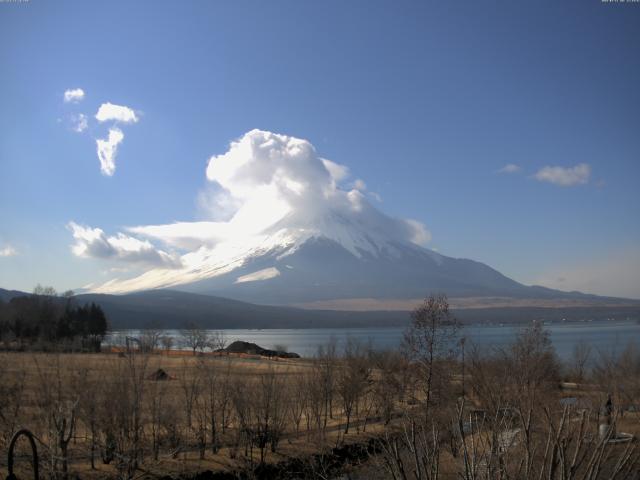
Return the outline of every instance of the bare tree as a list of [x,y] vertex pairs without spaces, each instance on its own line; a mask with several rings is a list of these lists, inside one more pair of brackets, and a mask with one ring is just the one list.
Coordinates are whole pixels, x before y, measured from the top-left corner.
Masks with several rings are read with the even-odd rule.
[[371,368],[367,351],[361,343],[355,339],[349,338],[346,343],[342,362],[337,374],[337,385],[341,400],[346,421],[344,433],[348,434],[351,420],[354,409],[357,411],[358,406],[361,399],[366,393],[371,381]]
[[160,324],[155,321],[151,321],[141,333],[139,340],[139,347],[142,351],[152,353],[157,349],[164,334],[164,331],[160,328]]
[[200,377],[202,378],[203,386],[203,393],[202,398],[205,421],[208,426],[212,453],[217,453],[219,448],[220,422],[220,412],[219,408],[221,399],[226,393],[220,390],[223,385],[217,368],[209,358],[198,363],[201,371]]
[[157,380],[150,383],[147,394],[145,396],[146,414],[148,429],[151,439],[151,449],[153,458],[156,462],[159,457],[160,448],[164,428],[167,423],[167,416],[168,412],[172,412],[173,409],[168,406],[169,398],[167,394],[167,382],[163,380]]
[[388,425],[392,418],[397,403],[403,398],[406,387],[406,383],[404,380],[405,373],[408,369],[405,358],[395,351],[383,351],[374,353],[372,361],[377,374],[377,378],[373,385],[373,396],[376,408],[384,420],[384,424]]
[[[313,425],[320,440],[324,438],[326,427],[326,414],[327,398],[326,387],[327,387],[324,369],[318,368],[318,364],[314,362],[314,368],[310,374],[306,376],[305,381],[307,396],[307,400],[305,413],[307,430],[307,439],[311,433]],[[323,423],[323,417],[325,420]]]
[[576,382],[581,382],[584,380],[586,371],[587,364],[591,355],[592,349],[590,345],[583,340],[581,340],[574,346],[572,354],[571,365],[571,374]]
[[67,480],[69,471],[68,446],[75,433],[78,409],[79,397],[75,394],[76,390],[70,384],[70,378],[62,367],[59,354],[49,356],[47,368],[41,365],[35,356],[34,360],[38,374],[40,389],[36,398],[37,405],[43,420],[47,428],[46,437],[50,444],[51,473],[55,476],[60,472],[63,479]]
[[182,392],[182,403],[186,417],[186,425],[189,430],[193,427],[193,409],[201,387],[201,379],[198,371],[194,369],[190,368],[190,363],[185,359],[183,362],[183,366],[182,373],[179,379],[180,385]]
[[169,335],[164,335],[160,338],[160,342],[162,346],[166,353],[168,353],[172,348],[174,344],[174,338]]
[[404,350],[409,360],[413,362],[420,371],[424,392],[424,403],[427,414],[434,399],[434,394],[438,395],[443,387],[449,383],[450,369],[443,366],[442,362],[450,359],[454,356],[455,340],[459,328],[459,324],[450,312],[447,297],[443,295],[431,295],[424,300],[422,304],[413,311],[411,316],[412,320],[404,336]]
[[288,409],[290,418],[295,428],[296,436],[299,434],[302,418],[306,411],[308,406],[309,393],[307,387],[309,381],[305,372],[298,372],[292,376],[288,384]]
[[128,479],[133,478],[142,458],[144,434],[144,412],[148,355],[140,352],[132,351],[122,357],[113,360],[110,371],[111,375],[107,378],[102,379],[101,397],[99,404],[102,452],[103,462],[109,463],[115,460],[119,478]]
[[79,409],[78,418],[84,427],[89,436],[89,443],[90,461],[91,469],[95,471],[95,456],[99,431],[98,425],[99,419],[99,400],[101,385],[101,381],[92,373],[88,367],[83,367],[78,371],[77,381],[75,382],[76,394],[79,399]]
[[209,333],[208,333],[206,342],[208,347],[213,351],[219,351],[224,350],[227,344],[227,340],[223,331],[214,331]]
[[192,350],[194,357],[197,351],[203,351],[208,345],[208,339],[206,331],[198,327],[195,323],[189,322],[185,326],[180,332],[183,340],[183,344]]
[[252,411],[254,415],[253,422],[253,431],[254,439],[260,451],[260,462],[264,464],[266,448],[270,446],[271,451],[275,453],[281,436],[284,429],[286,418],[286,403],[284,400],[284,384],[281,376],[276,373],[271,367],[267,372],[260,375],[256,386],[255,396],[253,396],[254,403]]
[[322,428],[325,429],[329,418],[332,418],[333,412],[333,403],[336,379],[337,357],[337,341],[333,336],[326,345],[320,345],[314,359],[314,367],[317,378],[318,385],[322,396],[323,408],[323,424]]
[[11,438],[17,429],[21,422],[22,418],[25,390],[26,374],[25,369],[21,366],[15,365],[15,359],[11,364],[8,356],[2,355],[0,360],[0,449],[7,448]]

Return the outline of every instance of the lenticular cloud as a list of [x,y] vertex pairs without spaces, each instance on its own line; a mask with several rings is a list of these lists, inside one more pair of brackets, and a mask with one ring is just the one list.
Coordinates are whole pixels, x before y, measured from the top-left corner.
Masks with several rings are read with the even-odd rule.
[[163,225],[144,225],[128,228],[129,233],[184,251],[181,258],[182,268],[155,268],[136,278],[120,281],[110,281],[102,291],[118,292],[178,285],[229,272],[241,265],[247,257],[280,247],[285,252],[311,237],[326,237],[337,242],[357,257],[366,251],[374,253],[385,243],[396,242],[423,245],[430,240],[430,235],[423,224],[414,220],[397,219],[383,214],[369,202],[365,193],[366,185],[362,180],[345,183],[349,176],[348,167],[320,157],[313,145],[307,140],[260,130],[252,130],[233,142],[225,153],[212,156],[207,163],[206,177],[215,191],[216,202],[211,205],[211,218],[216,217],[215,210],[235,206],[225,221],[179,222]]

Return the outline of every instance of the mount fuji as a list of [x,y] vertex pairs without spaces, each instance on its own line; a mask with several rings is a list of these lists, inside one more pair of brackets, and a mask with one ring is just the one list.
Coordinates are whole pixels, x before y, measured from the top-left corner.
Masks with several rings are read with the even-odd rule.
[[349,173],[345,166],[320,157],[309,141],[253,129],[233,143],[225,154],[210,157],[206,174],[212,186],[213,210],[233,206],[226,219],[131,227],[116,236],[108,236],[100,229],[70,224],[76,242],[72,249],[77,256],[105,258],[135,264],[146,271],[128,278],[117,278],[86,288],[93,293],[119,294],[154,289],[170,289],[221,296],[254,303],[324,308],[349,305],[364,309],[371,301],[383,310],[386,303],[409,301],[439,291],[455,298],[502,299],[537,301],[583,301],[599,297],[520,284],[483,263],[442,255],[426,247],[431,235],[423,224],[415,220],[395,218],[384,213],[371,201],[372,196],[360,179],[348,183]]

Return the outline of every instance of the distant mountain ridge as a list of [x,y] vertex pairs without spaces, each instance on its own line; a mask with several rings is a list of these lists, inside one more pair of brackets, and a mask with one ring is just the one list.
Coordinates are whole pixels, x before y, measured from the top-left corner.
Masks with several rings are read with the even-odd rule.
[[6,302],[10,301],[13,298],[21,296],[28,295],[28,293],[20,291],[14,290],[8,290],[0,288],[0,301]]
[[[230,299],[170,290],[154,290],[123,295],[81,294],[74,297],[78,303],[96,302],[104,309],[112,329],[144,328],[154,325],[164,328],[181,328],[187,323],[195,323],[203,328],[222,329],[245,328],[251,329],[288,328],[347,328],[405,326],[410,319],[408,310],[369,311],[310,310],[287,307],[257,305]],[[591,319],[628,318],[640,319],[640,302],[630,302],[626,305],[570,306],[560,308],[538,307],[466,308],[452,310],[456,317],[464,323],[526,323],[533,320],[566,321]],[[5,302],[16,296],[31,294],[23,292],[0,289],[0,299]]]

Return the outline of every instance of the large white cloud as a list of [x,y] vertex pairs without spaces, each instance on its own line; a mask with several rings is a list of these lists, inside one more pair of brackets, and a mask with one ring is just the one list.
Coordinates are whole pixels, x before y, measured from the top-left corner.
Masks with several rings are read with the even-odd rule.
[[549,166],[544,167],[537,172],[534,176],[534,178],[540,181],[551,183],[560,186],[571,186],[588,183],[591,173],[591,169],[589,165],[584,162],[573,167]]
[[192,249],[199,245],[212,246],[220,242],[284,228],[307,228],[326,224],[329,217],[339,214],[375,234],[424,246],[430,239],[430,234],[422,223],[414,220],[395,219],[384,214],[371,205],[362,192],[366,187],[364,181],[356,179],[353,189],[341,188],[340,182],[348,177],[348,167],[320,157],[311,143],[306,140],[256,129],[249,132],[231,144],[227,153],[210,157],[206,171],[207,179],[222,188],[217,198],[237,207],[228,222],[180,222],[168,225],[132,227],[132,232],[161,240],[171,245]]
[[94,258],[114,260],[151,267],[172,268],[180,268],[182,264],[179,257],[156,248],[148,241],[143,241],[133,237],[120,233],[113,236],[107,236],[103,230],[80,225],[71,221],[68,226],[75,240],[71,251],[77,256],[87,258]]
[[85,96],[85,92],[80,88],[73,89],[69,89],[64,92],[64,103],[77,103],[83,100]]
[[114,121],[122,123],[136,123],[139,119],[134,110],[126,106],[116,105],[109,102],[100,105],[95,117],[99,122]]
[[321,197],[327,193],[327,189],[333,188],[333,181],[340,170],[337,164],[333,163],[333,175],[327,167],[327,162],[319,158],[311,144],[305,140],[253,129],[237,141],[233,142],[227,152],[210,158],[206,171],[207,179],[218,184],[236,198],[249,199],[254,198],[256,189],[271,189],[281,197],[290,199],[296,197]]
[[107,139],[97,139],[96,141],[98,158],[100,163],[101,172],[107,176],[112,176],[115,172],[116,166],[115,164],[118,146],[124,138],[123,132],[118,127],[113,127],[109,130]]

